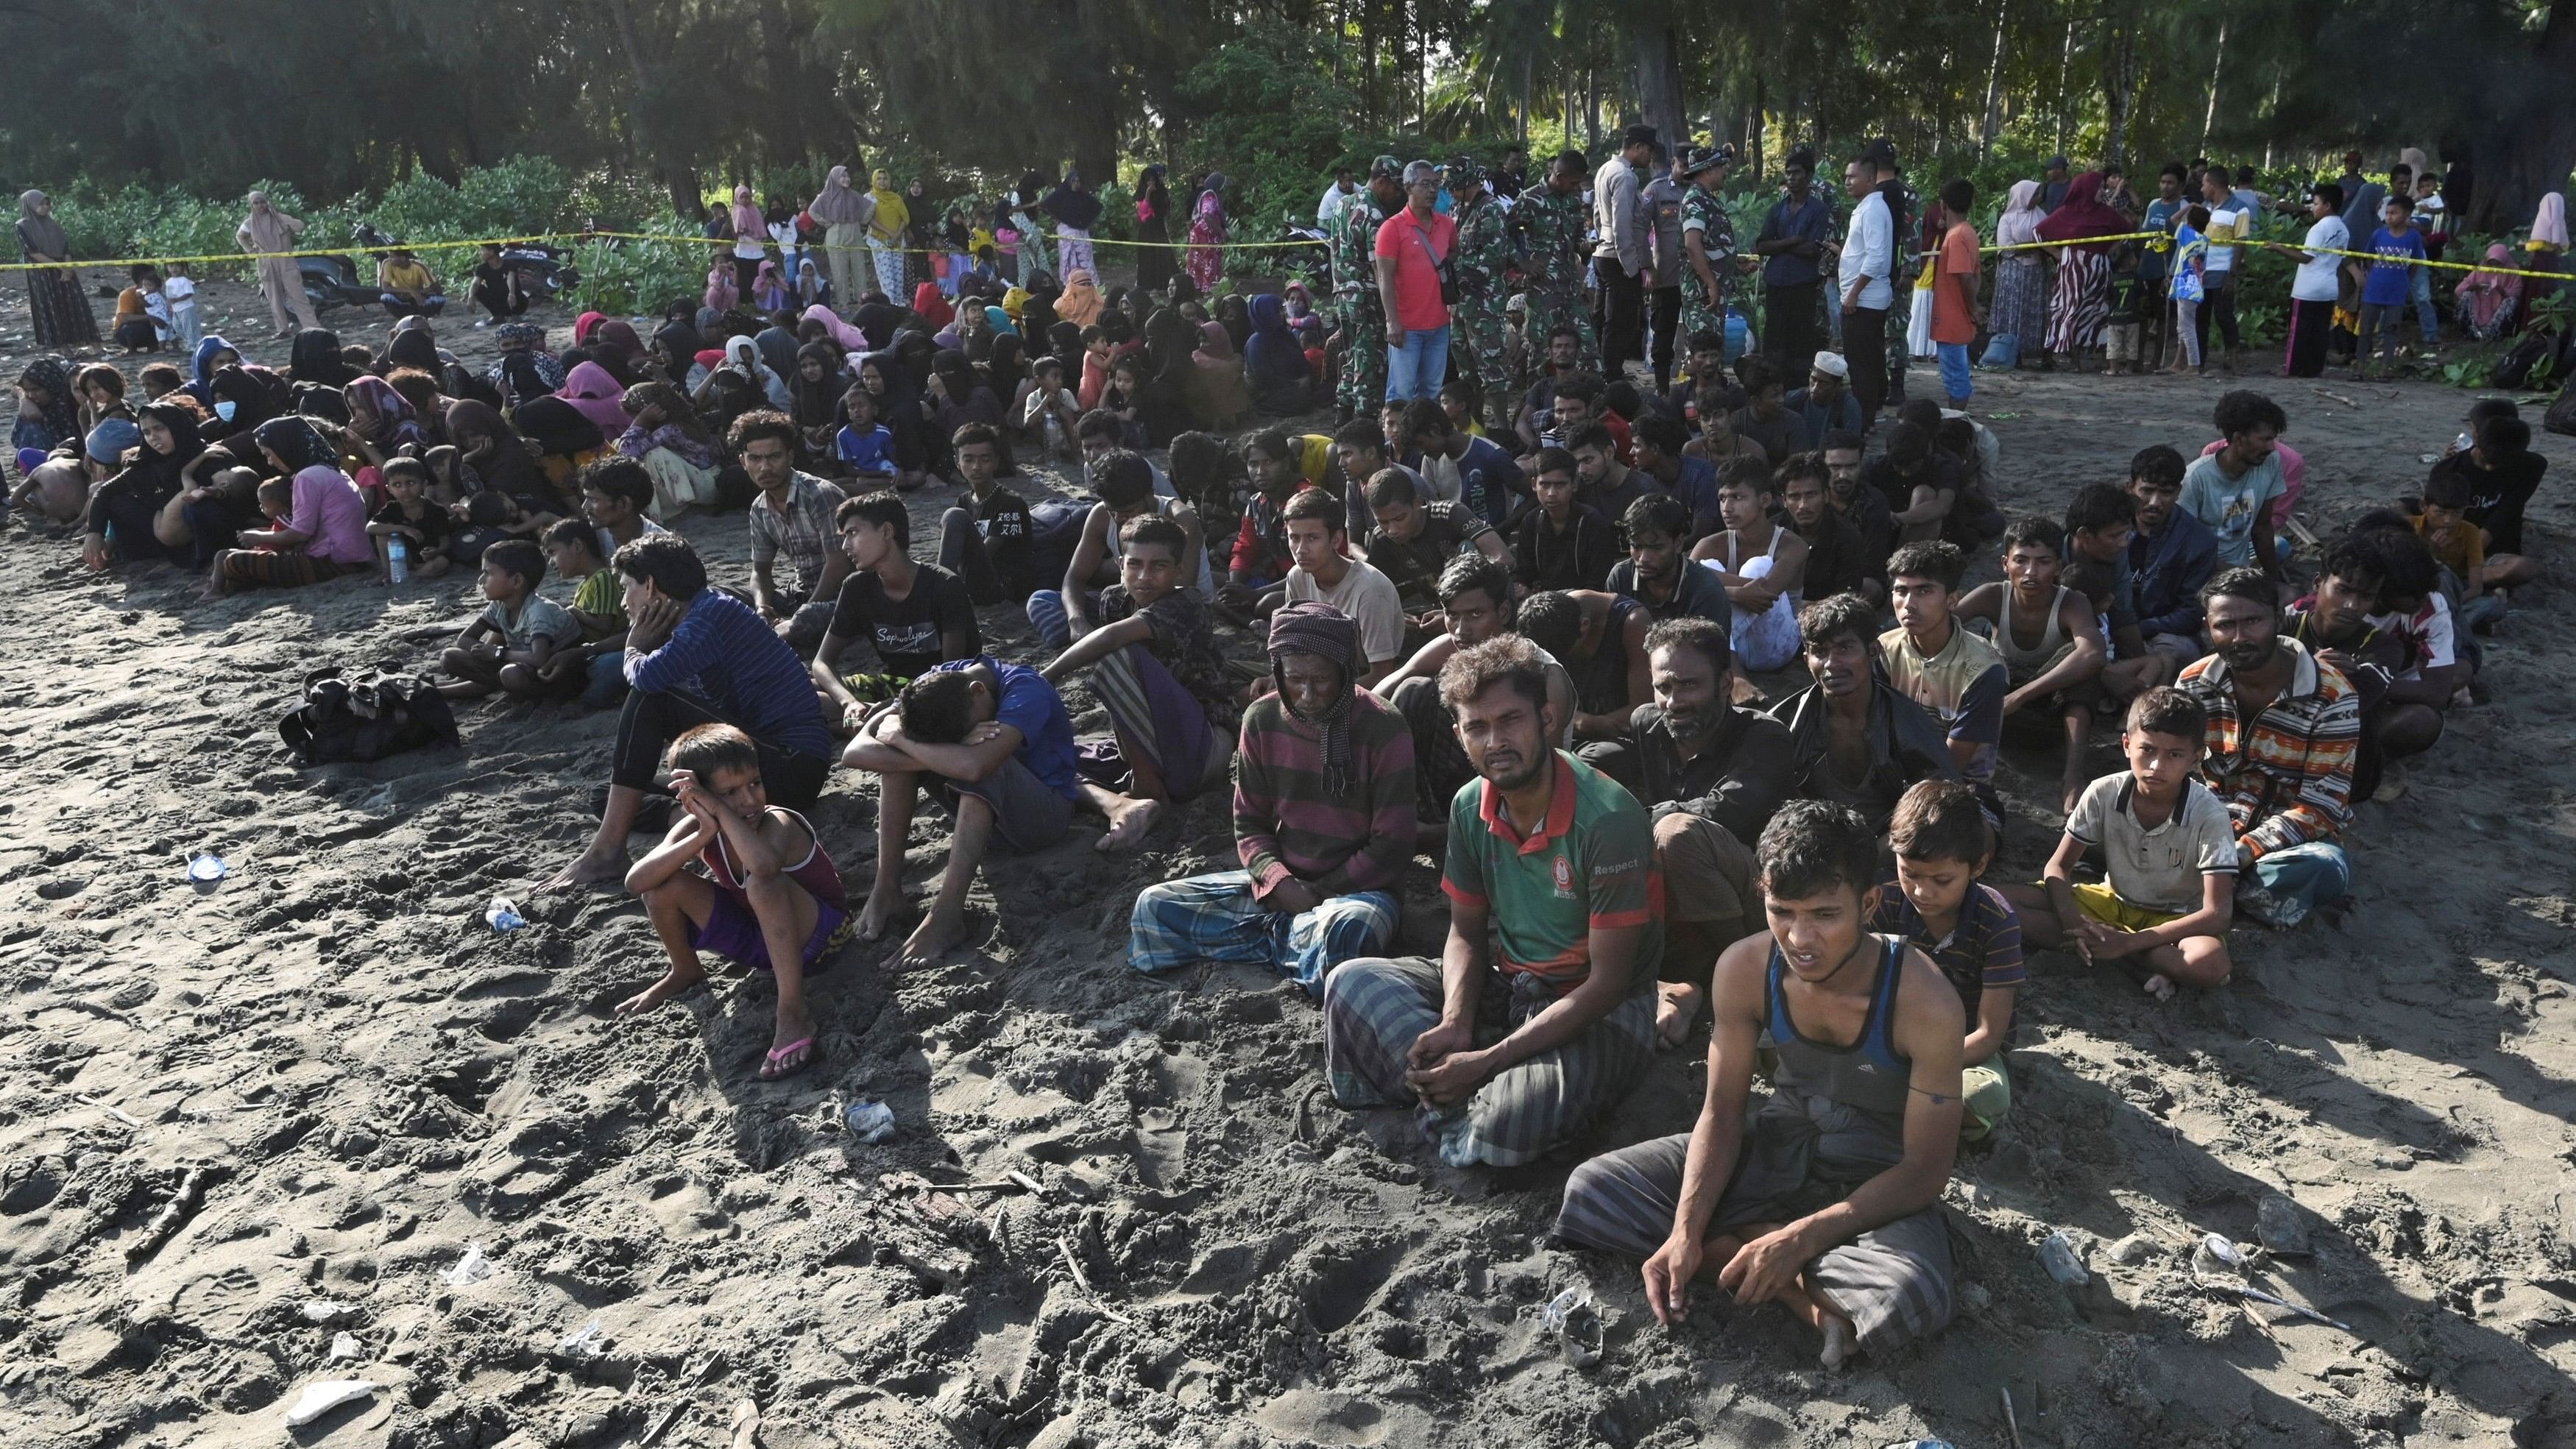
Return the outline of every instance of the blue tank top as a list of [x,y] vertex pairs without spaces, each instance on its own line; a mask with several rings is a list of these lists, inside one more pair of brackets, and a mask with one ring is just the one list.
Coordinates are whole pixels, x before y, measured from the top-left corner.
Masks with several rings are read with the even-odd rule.
[[1882,936],[1878,976],[1860,1034],[1852,1045],[1840,1046],[1814,1041],[1797,1031],[1780,986],[1786,963],[1776,943],[1770,951],[1766,977],[1766,1016],[1778,1059],[1774,1084],[1826,1098],[1863,1111],[1902,1116],[1908,1100],[1911,1062],[1896,1052],[1892,1040],[1894,1011],[1906,942]]

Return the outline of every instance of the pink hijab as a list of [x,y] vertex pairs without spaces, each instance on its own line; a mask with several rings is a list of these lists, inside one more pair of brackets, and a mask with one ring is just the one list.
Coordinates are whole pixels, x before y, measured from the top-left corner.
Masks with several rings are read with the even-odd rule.
[[871,350],[863,333],[843,320],[828,307],[818,303],[808,308],[800,317],[800,321],[822,321],[836,342],[846,351],[855,354],[863,354]]
[[732,311],[739,301],[739,293],[734,269],[729,261],[720,261],[709,270],[707,287],[703,297],[704,306],[718,312]]
[[731,219],[738,238],[765,240],[767,236],[767,225],[762,213],[754,202],[751,188],[747,185],[737,185],[733,193]]
[[2569,235],[2566,217],[2566,205],[2563,193],[2551,192],[2542,197],[2532,226],[2530,240],[2535,243],[2544,243],[2563,251],[2569,247]]
[[594,362],[586,361],[573,368],[555,396],[565,401],[610,437],[622,434],[630,421],[622,406],[624,389],[605,368]]

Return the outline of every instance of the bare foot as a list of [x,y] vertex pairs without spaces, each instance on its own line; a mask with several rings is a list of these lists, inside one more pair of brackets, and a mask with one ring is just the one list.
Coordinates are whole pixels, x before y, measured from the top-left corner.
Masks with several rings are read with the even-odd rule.
[[1096,844],[1094,849],[1106,853],[1117,853],[1131,849],[1141,843],[1159,817],[1162,802],[1148,799],[1131,801],[1110,811],[1111,827]]
[[1697,984],[1686,982],[1666,982],[1658,984],[1659,998],[1656,1031],[1663,1047],[1677,1047],[1685,1040],[1697,1017],[1704,994]]
[[935,911],[918,926],[907,940],[898,958],[898,967],[909,969],[930,965],[961,942],[967,931],[962,914]]
[[2170,1002],[2178,992],[2175,984],[2161,972],[2147,977],[2143,984],[2144,991],[2159,1002]]
[[1819,1362],[1827,1370],[1839,1370],[1858,1350],[1856,1331],[1848,1320],[1827,1310],[1819,1313],[1819,1324],[1824,1340]]
[[774,1080],[795,1074],[809,1065],[814,1055],[815,1030],[809,1014],[800,1013],[792,1017],[782,1009],[776,1021],[772,1045],[756,1074],[758,1080]]
[[538,891],[562,890],[576,885],[595,884],[624,879],[630,863],[621,852],[610,854],[587,851],[571,864],[538,885]]
[[686,968],[674,965],[659,980],[642,992],[618,1004],[614,1011],[619,1016],[632,1015],[651,1010],[681,994],[707,978],[702,966]]
[[872,943],[882,939],[907,904],[898,885],[880,883],[871,889],[860,916],[855,937],[861,942]]
[[2061,813],[2070,816],[2074,813],[2089,782],[2070,778],[2062,781],[2061,800]]

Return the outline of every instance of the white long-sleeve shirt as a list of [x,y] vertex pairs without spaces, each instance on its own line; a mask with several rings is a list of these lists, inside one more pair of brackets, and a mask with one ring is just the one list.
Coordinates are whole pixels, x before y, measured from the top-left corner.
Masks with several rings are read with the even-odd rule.
[[1857,304],[1863,309],[1884,310],[1892,306],[1894,292],[1891,284],[1894,239],[1892,218],[1883,195],[1873,189],[1857,203],[1848,224],[1838,272],[1838,297],[1850,295],[1852,287],[1864,277],[1869,279],[1862,287]]
[[1646,242],[1638,227],[1639,181],[1623,156],[1615,155],[1598,169],[1594,181],[1594,221],[1599,235],[1594,256],[1616,260],[1625,272],[1638,273],[1650,265]]
[[1329,184],[1319,201],[1317,209],[1317,228],[1330,232],[1342,215],[1343,209],[1349,198],[1356,193],[1343,191],[1338,180]]

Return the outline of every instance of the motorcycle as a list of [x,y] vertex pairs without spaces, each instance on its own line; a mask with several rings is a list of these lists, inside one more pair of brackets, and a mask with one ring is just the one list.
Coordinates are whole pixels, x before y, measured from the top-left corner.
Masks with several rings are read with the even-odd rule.
[[571,262],[569,250],[539,243],[525,243],[501,248],[501,261],[515,278],[522,293],[534,301],[553,300],[579,286],[580,274]]

